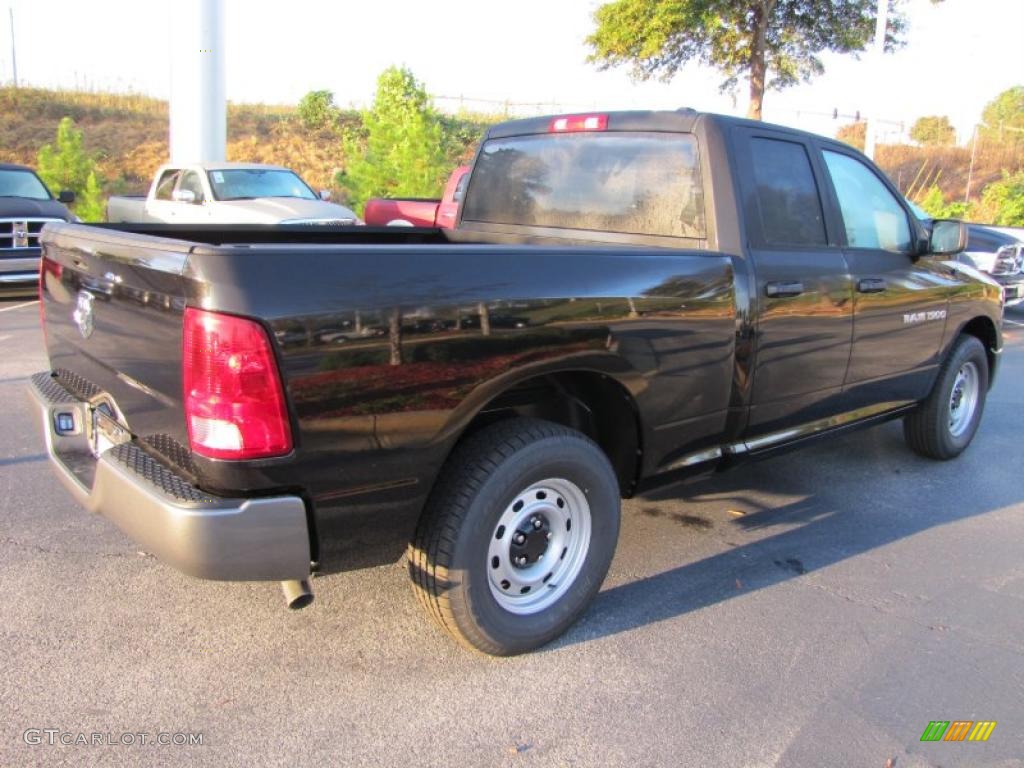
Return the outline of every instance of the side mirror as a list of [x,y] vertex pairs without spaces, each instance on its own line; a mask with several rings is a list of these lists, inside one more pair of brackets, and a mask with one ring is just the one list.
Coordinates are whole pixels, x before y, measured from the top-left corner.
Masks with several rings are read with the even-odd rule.
[[934,255],[951,255],[959,253],[966,248],[968,235],[966,226],[961,220],[940,220],[933,221],[928,246],[928,253]]
[[71,204],[75,202],[76,196],[74,192],[70,190],[63,190],[59,192],[58,201],[63,204]]
[[177,202],[192,204],[196,203],[196,196],[193,191],[185,189],[176,189],[172,195],[172,199]]
[[330,201],[332,197],[332,193],[331,190],[325,189],[321,189],[319,192],[319,198],[324,201]]

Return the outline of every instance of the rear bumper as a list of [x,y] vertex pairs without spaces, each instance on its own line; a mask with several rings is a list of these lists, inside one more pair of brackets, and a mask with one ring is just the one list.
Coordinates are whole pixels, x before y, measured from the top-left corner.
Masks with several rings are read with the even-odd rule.
[[[43,432],[51,462],[63,484],[82,506],[111,520],[147,551],[186,574],[200,578],[224,580],[292,580],[308,578],[310,571],[310,546],[305,506],[301,497],[288,495],[253,498],[226,498],[202,492],[131,442],[112,447],[96,458],[90,450],[91,414],[89,404],[76,398],[46,371],[32,377],[28,390],[41,412]],[[57,418],[69,414],[75,427],[58,431]]]

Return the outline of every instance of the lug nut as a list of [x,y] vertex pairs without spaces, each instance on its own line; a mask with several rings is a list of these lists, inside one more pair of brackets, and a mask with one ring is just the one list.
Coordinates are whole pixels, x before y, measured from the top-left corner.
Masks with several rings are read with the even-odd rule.
[[541,520],[536,518],[533,521],[533,525],[535,529],[539,529],[541,528],[543,524]]
[[526,540],[525,535],[521,533],[517,533],[514,539],[516,544],[523,544]]
[[546,539],[550,541],[552,539],[553,535],[553,533],[549,531],[546,535]]

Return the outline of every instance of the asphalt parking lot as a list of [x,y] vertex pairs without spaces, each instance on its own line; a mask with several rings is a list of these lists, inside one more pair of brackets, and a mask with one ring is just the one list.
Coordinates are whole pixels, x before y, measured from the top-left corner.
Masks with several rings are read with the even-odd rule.
[[[316,603],[302,612],[287,612],[276,584],[199,583],[147,556],[107,521],[80,511],[53,478],[24,389],[28,375],[45,368],[36,304],[4,299],[0,306],[0,509],[0,765],[95,765],[624,766],[979,766],[1024,766],[1024,492],[1020,438],[1024,424],[1024,312],[1009,312],[1003,366],[974,445],[955,463],[932,463],[905,450],[899,423],[883,425],[654,497],[627,501],[618,553],[602,593],[579,624],[557,643],[526,657],[498,660],[465,652],[425,621],[408,585],[403,563],[315,579]],[[123,734],[202,733],[202,745],[72,745],[26,744],[28,728],[122,739]],[[920,742],[931,720],[990,720],[998,723],[987,743]]]

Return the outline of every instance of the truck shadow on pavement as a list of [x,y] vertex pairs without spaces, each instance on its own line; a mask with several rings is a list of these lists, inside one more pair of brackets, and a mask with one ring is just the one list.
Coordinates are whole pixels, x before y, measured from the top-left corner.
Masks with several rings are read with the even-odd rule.
[[45,454],[36,454],[32,455],[26,455],[4,458],[0,458],[0,467],[21,464],[43,462],[48,461],[48,456]]
[[[986,439],[984,424],[975,443],[958,461],[939,463],[916,457],[905,448],[899,423],[864,431],[776,458],[750,464],[688,486],[643,497],[643,515],[673,519],[695,517],[667,512],[663,507],[685,503],[712,504],[721,512],[738,507],[755,510],[716,525],[718,543],[731,548],[706,558],[601,592],[574,628],[547,648],[551,650],[621,633],[686,614],[796,578],[935,527],[975,517],[1023,501],[1024,489],[999,470],[1000,441]],[[631,547],[627,522],[619,552],[641,563],[645,554]],[[766,494],[801,498],[770,508],[753,499],[754,491],[762,500]],[[686,523],[675,529],[680,537],[702,535]],[[657,537],[663,548],[671,546],[672,533]],[[764,536],[774,528],[784,528],[780,533]]]

